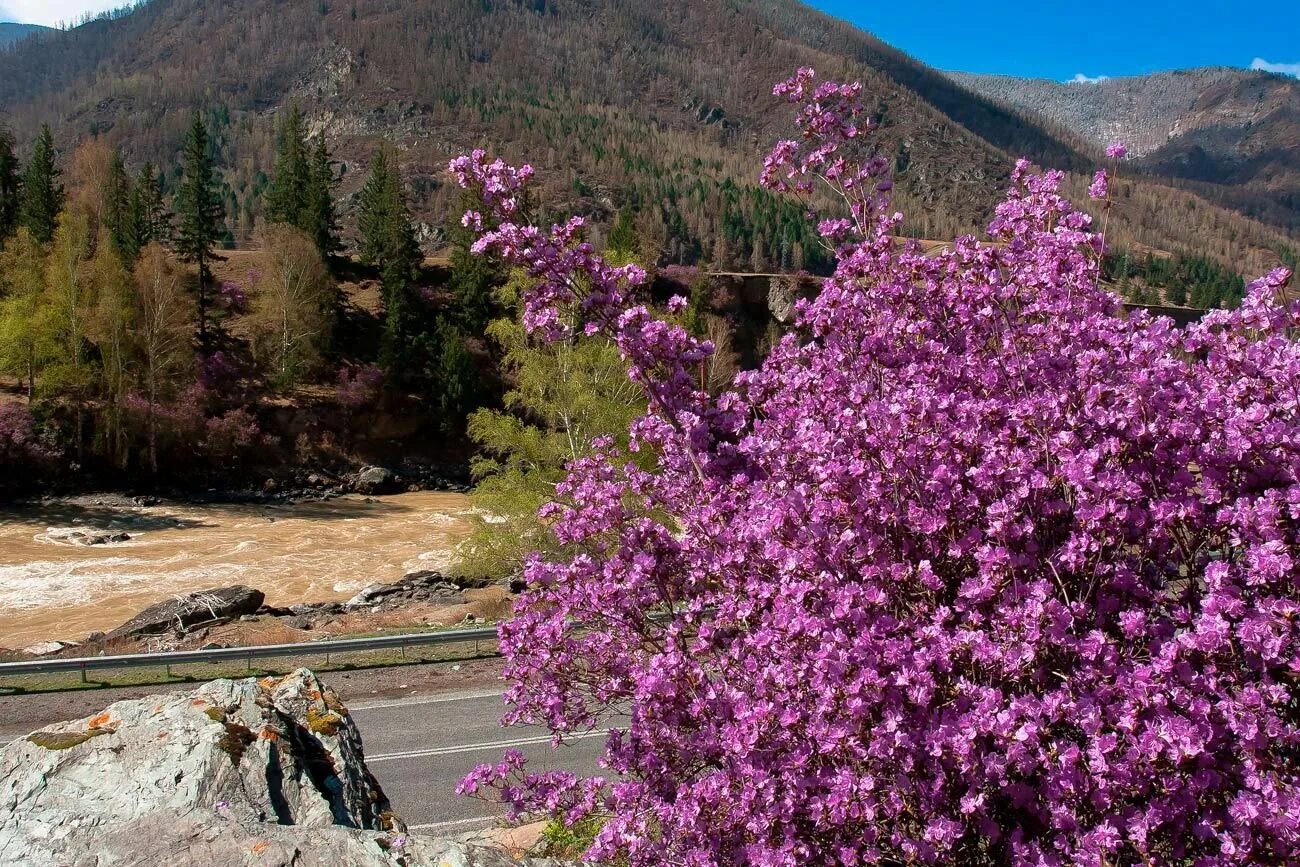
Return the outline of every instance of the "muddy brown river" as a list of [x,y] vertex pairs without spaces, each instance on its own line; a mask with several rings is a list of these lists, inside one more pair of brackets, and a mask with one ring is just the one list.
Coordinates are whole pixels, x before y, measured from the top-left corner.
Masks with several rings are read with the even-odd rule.
[[[469,532],[469,504],[464,494],[422,492],[379,498],[346,497],[328,502],[278,506],[161,504],[148,507],[96,506],[91,502],[0,509],[0,646],[14,649],[52,639],[81,639],[90,632],[111,630],[148,605],[178,593],[237,584],[259,587],[272,605],[348,598],[370,583],[396,580],[410,570],[445,568],[457,543]],[[130,540],[89,547],[78,541],[77,533],[128,533]]]

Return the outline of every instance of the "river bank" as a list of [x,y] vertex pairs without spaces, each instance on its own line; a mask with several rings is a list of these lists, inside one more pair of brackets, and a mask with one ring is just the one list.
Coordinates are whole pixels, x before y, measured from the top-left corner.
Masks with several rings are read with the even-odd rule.
[[[0,648],[17,649],[54,640],[84,641],[90,633],[111,631],[150,605],[184,593],[239,584],[259,589],[268,606],[284,608],[304,603],[335,603],[348,600],[371,584],[396,582],[411,572],[445,570],[457,543],[470,531],[470,505],[464,493],[425,491],[377,496],[322,492],[317,499],[258,499],[242,502],[201,502],[103,495],[59,498],[0,507]],[[342,612],[337,619],[340,629],[353,628]],[[427,618],[436,614],[430,610],[407,612]]]

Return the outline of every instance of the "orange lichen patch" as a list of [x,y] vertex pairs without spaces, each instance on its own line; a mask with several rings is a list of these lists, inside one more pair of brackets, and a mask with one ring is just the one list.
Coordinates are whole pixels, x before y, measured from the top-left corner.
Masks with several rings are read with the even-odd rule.
[[155,705],[152,712],[156,714],[162,713],[163,709],[163,705]]
[[260,841],[251,847],[252,854],[259,855],[266,851],[269,847],[269,843],[264,841]]
[[280,738],[280,733],[272,728],[268,727],[261,730],[259,737],[264,740],[271,742],[277,742]]
[[94,729],[105,728],[111,720],[110,713],[104,712],[90,719],[87,725],[88,729]]
[[204,706],[208,704],[206,700],[202,698],[196,698],[191,701],[191,705],[197,707]]

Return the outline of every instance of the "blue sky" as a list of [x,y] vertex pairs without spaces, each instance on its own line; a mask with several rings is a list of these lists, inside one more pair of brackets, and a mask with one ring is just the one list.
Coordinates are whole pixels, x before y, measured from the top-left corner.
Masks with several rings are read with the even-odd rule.
[[1249,67],[1258,59],[1300,76],[1300,0],[1126,0],[1096,0],[1080,3],[1004,0],[930,0],[924,3],[877,2],[855,0],[812,0],[812,5],[855,24],[933,66],[943,69],[1068,80],[1077,76],[1119,76],[1206,65]]
[[[1259,61],[1277,71],[1300,76],[1300,0],[1096,0],[1086,3],[1010,0],[930,0],[926,3],[812,0],[812,5],[852,22],[931,65],[944,69],[997,73],[1067,80],[1080,75],[1088,77],[1130,75],[1169,69],[1209,65],[1247,67]],[[123,4],[127,0],[0,0],[0,19],[51,25]]]

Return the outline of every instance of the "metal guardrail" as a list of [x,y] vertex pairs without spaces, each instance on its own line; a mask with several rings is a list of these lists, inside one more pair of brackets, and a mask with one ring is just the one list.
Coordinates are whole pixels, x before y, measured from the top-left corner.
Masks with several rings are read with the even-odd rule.
[[493,627],[364,638],[317,641],[300,643],[114,656],[77,657],[4,663],[0,663],[0,677],[23,675],[80,672],[84,682],[88,671],[145,667],[166,667],[169,673],[172,665],[237,661],[246,661],[251,670],[253,659],[323,655],[327,665],[332,654],[399,649],[404,653],[407,648],[468,643],[474,643],[477,652],[479,642],[494,641],[497,637],[497,629]]

